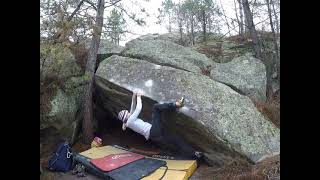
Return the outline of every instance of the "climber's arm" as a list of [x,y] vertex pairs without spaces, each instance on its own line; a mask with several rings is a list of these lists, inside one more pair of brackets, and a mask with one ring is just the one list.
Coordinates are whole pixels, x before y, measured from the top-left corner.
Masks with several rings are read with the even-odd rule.
[[136,107],[136,100],[137,94],[138,93],[134,92],[133,91],[132,100],[130,111],[130,114],[134,114],[133,113]]
[[136,107],[134,111],[130,116],[127,122],[127,124],[129,124],[133,121],[135,121],[138,117],[141,111],[142,107],[142,105],[141,94],[137,94],[137,103]]

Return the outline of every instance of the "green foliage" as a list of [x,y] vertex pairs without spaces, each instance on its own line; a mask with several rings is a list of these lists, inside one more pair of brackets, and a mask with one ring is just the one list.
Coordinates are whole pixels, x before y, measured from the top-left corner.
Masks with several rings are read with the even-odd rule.
[[[213,0],[186,0],[178,3],[174,3],[170,0],[164,0],[162,4],[161,8],[158,9],[159,13],[159,18],[158,16],[159,22],[157,23],[163,24],[167,24],[169,32],[171,32],[173,28],[172,28],[174,23],[179,28],[180,34],[185,29],[188,34],[190,31],[197,32],[204,31],[204,26],[207,32],[212,32],[220,29],[216,26],[217,22],[216,16],[220,16],[219,10]],[[192,29],[190,29],[192,25]]]
[[110,16],[107,19],[107,29],[108,27],[107,33],[106,35],[110,38],[113,43],[118,45],[121,37],[124,33],[125,32],[126,22],[123,16],[123,13],[117,10],[118,9],[114,9],[110,12]]
[[168,13],[172,12],[174,6],[175,4],[171,1],[173,0],[164,0],[162,3],[162,5],[164,12]]
[[[92,30],[95,26],[95,19],[96,7],[97,1],[84,1],[82,4],[80,0],[40,0],[40,36],[41,42],[47,42],[56,43],[67,42],[70,44],[75,45],[86,41],[92,37]],[[142,14],[147,14],[146,9],[140,7],[140,12],[134,12],[124,9],[120,2],[110,6],[115,1],[111,0],[106,0],[106,4],[108,4],[107,11],[112,10],[110,14],[106,14],[104,18],[108,19],[104,26],[102,35],[111,39],[117,44],[127,31],[125,18],[133,21],[137,24],[141,26],[146,24],[145,20],[142,18]],[[131,3],[133,6],[139,6],[139,3],[135,4]]]
[[[80,0],[66,0],[68,1],[58,0],[54,1],[48,0],[40,0],[40,36],[43,41],[58,42],[69,42],[71,39],[73,43],[76,43],[86,39],[86,38],[91,36],[90,31],[94,22],[93,14],[88,11],[89,6],[85,3],[83,3],[80,9],[76,12],[72,18],[70,18],[71,14],[76,8],[79,4]],[[84,11],[81,9],[87,9]]]
[[182,5],[182,9],[188,14],[193,15],[195,14],[197,9],[196,10],[196,5],[197,7],[196,1],[192,0],[186,0]]
[[164,0],[161,5],[161,8],[158,9],[159,13],[158,20],[159,18],[159,22],[157,23],[163,24],[166,20],[167,18],[168,24],[168,29],[170,33],[171,31],[171,25],[173,22],[172,17],[173,19],[174,13],[175,4],[171,1],[173,0]]

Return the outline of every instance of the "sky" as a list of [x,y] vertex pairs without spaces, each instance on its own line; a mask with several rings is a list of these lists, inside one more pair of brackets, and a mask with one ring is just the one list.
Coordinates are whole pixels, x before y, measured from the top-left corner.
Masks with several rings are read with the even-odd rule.
[[[163,0],[122,0],[122,4],[127,11],[134,12],[140,17],[144,17],[146,24],[145,26],[140,26],[133,22],[127,19],[128,26],[127,24],[127,28],[133,33],[127,33],[125,37],[120,41],[120,45],[124,47],[125,43],[142,35],[150,33],[157,33],[161,34],[169,32],[168,31],[165,26],[166,25],[162,25],[155,23],[158,21],[157,16],[159,15],[158,8],[160,8]],[[234,7],[235,0],[212,0],[221,7],[221,4],[225,12],[226,16],[232,18],[236,18]],[[263,19],[268,18],[267,14],[263,13],[267,9],[257,9],[261,15],[261,17],[256,17],[254,20],[255,23],[259,22]],[[141,8],[144,8],[149,15],[147,18],[144,13],[139,13]],[[228,32],[227,26],[222,26],[222,32],[224,33]],[[264,24],[258,24],[257,28],[261,29]],[[184,1],[182,0],[171,0],[176,3]],[[232,34],[234,35],[237,32],[233,30]],[[268,31],[269,27],[263,27]]]
[[[126,33],[124,37],[120,41],[120,45],[124,47],[125,43],[142,35],[150,33],[157,33],[161,34],[169,32],[168,31],[165,26],[166,25],[157,24],[158,19],[157,16],[159,15],[158,8],[160,8],[163,0],[123,0],[119,3],[121,3],[125,10],[130,13],[132,12],[136,13],[137,17],[143,18],[146,22],[146,25],[142,26],[137,25],[136,23],[131,20],[125,15],[126,22],[127,20],[127,25],[126,29],[130,31],[130,33]],[[234,5],[235,0],[212,0],[221,7],[222,5],[225,12],[226,16],[232,18],[236,18],[235,14]],[[263,19],[269,18],[266,13],[260,13],[266,11],[264,10],[258,9],[255,11],[259,11],[259,14],[262,14],[262,17],[254,19],[254,23],[259,22]],[[112,8],[105,8],[105,18],[109,15]],[[227,26],[222,26],[222,33],[228,32]],[[183,0],[171,0],[176,3],[185,1]],[[146,13],[142,13],[140,9],[144,8]],[[262,23],[257,26],[261,29]],[[238,32],[232,31],[233,35]],[[146,16],[147,13],[150,16]],[[270,27],[266,27],[267,30]],[[222,20],[224,25],[224,20]],[[95,12],[93,15],[94,16]]]
[[[157,33],[161,34],[169,32],[168,31],[164,25],[157,24],[156,22],[158,21],[157,17],[159,14],[158,10],[161,6],[162,0],[151,0],[147,1],[143,0],[123,0],[122,3],[125,8],[131,11],[135,12],[139,12],[141,8],[145,8],[146,11],[149,15],[149,17],[144,16],[144,20],[146,21],[146,25],[142,27],[137,25],[133,22],[129,20],[127,22],[129,23],[127,27],[131,32],[132,30],[132,34],[128,33],[127,33],[125,38],[121,41],[120,40],[120,45],[124,47],[125,43],[142,35],[144,35],[150,33]],[[222,0],[223,6],[225,9],[227,15],[232,16],[231,13],[235,13],[231,6],[230,3],[231,1],[233,4],[233,0]],[[175,3],[177,3],[180,1],[178,0],[171,0]],[[138,3],[141,6],[137,6]],[[219,3],[221,2],[218,0],[218,4]]]
[[[128,29],[133,32],[131,33],[127,33],[125,39],[120,42],[120,45],[123,46],[126,42],[145,34],[152,33],[157,33],[161,34],[166,33],[168,32],[166,28],[162,25],[156,24],[157,20],[158,21],[157,17],[159,14],[158,15],[158,10],[161,6],[162,1],[160,0],[149,0],[149,2],[145,1],[146,0],[141,0],[136,3],[131,3],[133,2],[137,2],[137,0],[133,1],[134,0],[123,0],[123,5],[126,9],[130,9],[130,11],[136,12],[140,12],[140,8],[144,8],[149,15],[149,17],[143,16],[145,21],[146,21],[146,25],[144,26],[140,26],[133,22],[129,20],[127,20],[128,24],[127,29]],[[139,2],[140,6],[137,6],[137,5]],[[144,13],[138,13],[141,15]]]
[[[158,10],[161,6],[162,0],[122,0],[122,4],[127,11],[132,12],[136,12],[139,17],[143,17],[146,22],[146,26],[140,26],[129,20],[127,20],[128,26],[127,24],[127,28],[133,33],[127,33],[125,38],[120,41],[120,45],[124,47],[125,43],[142,35],[150,33],[157,33],[161,34],[169,32],[164,26],[156,23],[158,21],[157,17],[159,14]],[[234,0],[214,0],[219,6],[223,6],[226,16],[235,19]],[[141,8],[144,8],[149,15],[147,18],[143,13],[139,13]],[[222,32],[225,33],[229,31],[226,26],[222,27]],[[267,14],[262,13],[262,19],[268,18]],[[256,22],[260,22],[261,18],[257,18],[253,20]],[[184,0],[171,0],[177,3],[180,1],[181,2]],[[232,33],[234,34],[237,32],[233,31]],[[264,11],[260,11],[260,13],[262,12]],[[268,29],[268,27],[265,28]],[[259,29],[259,24],[258,27]]]

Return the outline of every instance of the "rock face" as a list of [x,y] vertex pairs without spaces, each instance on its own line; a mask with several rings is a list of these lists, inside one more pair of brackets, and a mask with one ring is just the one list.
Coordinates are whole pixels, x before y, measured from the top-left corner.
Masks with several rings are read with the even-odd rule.
[[245,54],[248,53],[254,54],[250,43],[242,42],[244,43],[235,43],[234,41],[226,40],[222,40],[218,38],[212,38],[211,36],[209,41],[205,43],[199,43],[192,47],[195,50],[201,53],[207,54],[206,55],[206,56],[216,62],[221,63],[225,63],[229,62],[233,59],[240,56]]
[[111,56],[112,55],[119,55],[122,51],[125,48],[120,46],[119,46],[107,40],[101,40],[98,51],[97,56],[97,61],[100,62],[104,59]]
[[82,89],[78,88],[73,90],[75,91],[73,92],[65,92],[60,89],[58,89],[55,95],[50,102],[51,107],[49,113],[45,114],[41,119],[40,124],[40,130],[45,129],[50,127],[54,127],[57,130],[61,136],[67,138],[71,138],[73,131],[77,111],[80,104],[79,100],[81,100],[80,94],[82,93]]
[[[75,59],[70,50],[66,48],[56,47],[51,47],[51,52],[46,55],[45,60],[42,67],[39,68],[42,73],[43,80],[44,82],[47,76],[56,76],[57,80],[50,82],[53,83],[51,88],[40,95],[42,102],[46,104],[46,110],[41,109],[40,116],[40,130],[53,129],[62,137],[67,138],[71,138],[73,131],[73,127],[75,119],[76,114],[81,104],[83,90],[83,86],[86,81],[85,75],[84,77],[81,72],[81,68],[77,65]],[[54,50],[60,50],[57,52]],[[48,90],[51,93],[47,93]],[[62,84],[56,83],[58,82]]]
[[186,47],[191,45],[191,42],[189,38],[186,34],[182,34],[182,38],[181,39],[180,33],[165,33],[167,34],[163,34],[159,35],[159,39],[164,40],[171,41],[177,44],[184,46],[186,46]]
[[41,51],[43,57],[40,61],[40,74],[42,78],[44,78],[48,76],[57,76],[57,78],[62,79],[68,78],[72,76],[76,76],[80,74],[81,74],[81,68],[77,65],[74,57],[70,50],[64,46],[58,45],[46,47],[43,44]]
[[213,65],[213,61],[209,59],[203,54],[197,52],[191,49],[174,43],[169,41],[144,39],[142,40],[136,39],[127,43],[125,49],[121,54],[123,56],[131,57],[133,58],[146,60],[152,63],[162,65],[170,66],[179,69],[181,69],[197,73],[201,73],[203,69],[207,69],[209,67]]
[[191,42],[189,38],[186,34],[182,34],[182,38],[181,39],[180,33],[170,33],[160,34],[156,33],[154,34],[150,34],[144,35],[139,37],[138,40],[146,41],[147,40],[161,40],[170,41],[176,44],[178,44],[182,46],[186,46],[186,47],[191,45]]
[[227,63],[217,63],[211,60],[204,55],[189,48],[178,45],[169,41],[159,40],[155,40],[150,36],[144,36],[144,37],[136,39],[126,44],[126,48],[121,55],[123,56],[146,60],[155,64],[169,66],[177,69],[181,69],[200,74],[210,74],[210,77],[233,88],[242,94],[247,95],[261,102],[264,102],[266,98],[266,72],[264,64],[259,60],[253,57],[248,53],[232,60]]
[[265,102],[266,98],[266,71],[265,66],[260,60],[255,58],[250,55],[245,55],[238,57],[227,63],[216,64],[212,70],[211,69],[210,77],[215,80],[223,83],[233,88],[240,93],[253,98],[261,102]]
[[191,144],[196,148],[205,152],[211,160],[217,163],[217,165],[222,165],[236,159],[245,159],[253,162],[257,162],[267,157],[279,153],[280,149],[280,138],[279,129],[261,115],[249,98],[239,94],[226,85],[215,81],[206,76],[152,63],[145,61],[126,57],[122,57],[114,55],[101,62],[96,73],[96,85],[99,92],[99,98],[104,101],[104,108],[115,115],[124,108],[129,109],[132,92],[135,88],[139,88],[144,91],[143,102],[143,108],[140,117],[145,120],[151,120],[152,105],[157,102],[163,102],[174,101],[183,95],[186,99],[186,105],[176,113],[171,114],[165,113],[163,120],[164,124],[173,132],[182,136]]

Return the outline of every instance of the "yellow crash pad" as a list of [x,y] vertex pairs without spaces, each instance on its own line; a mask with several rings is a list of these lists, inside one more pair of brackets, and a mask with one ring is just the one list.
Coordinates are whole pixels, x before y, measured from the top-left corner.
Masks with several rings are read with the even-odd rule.
[[[181,180],[186,180],[188,179],[187,174],[185,171],[181,171],[173,170],[168,169],[165,175],[162,180]],[[141,179],[144,180],[156,180],[160,179],[163,175],[165,171],[164,169],[160,168],[148,176],[147,176]]]
[[[182,180],[187,179],[193,174],[197,167],[197,164],[195,160],[173,160],[159,159],[166,161],[168,169],[163,179],[165,179],[170,180],[168,179]],[[82,155],[92,159],[99,158],[112,154],[126,153],[127,151],[111,146],[103,146],[101,147],[94,147],[90,149],[80,153]],[[148,180],[159,179],[163,174],[166,168],[162,167],[161,167],[154,172],[148,176],[144,177],[143,180]],[[149,158],[151,157],[147,157],[145,158]],[[153,159],[157,159],[159,158],[155,158]]]

